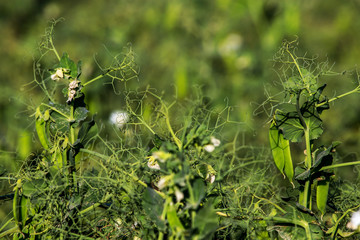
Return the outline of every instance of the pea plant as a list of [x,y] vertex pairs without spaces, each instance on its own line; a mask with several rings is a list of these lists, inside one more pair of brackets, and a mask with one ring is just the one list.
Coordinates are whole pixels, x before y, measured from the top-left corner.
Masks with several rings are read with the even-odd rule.
[[[284,99],[277,104],[271,118],[269,137],[271,149],[246,144],[246,124],[232,121],[230,116],[233,109],[227,105],[224,109],[212,109],[208,100],[199,93],[196,99],[179,101],[175,97],[170,99],[147,86],[144,90],[127,90],[125,82],[138,78],[138,70],[133,51],[129,47],[125,53],[115,56],[110,66],[100,68],[100,74],[89,79],[83,78],[81,61],[75,63],[67,53],[59,54],[53,42],[53,31],[56,21],[47,31],[40,45],[40,59],[34,63],[34,85],[41,89],[45,97],[33,106],[32,117],[38,150],[25,159],[18,172],[0,179],[9,179],[13,187],[12,194],[6,194],[6,199],[12,199],[12,217],[0,227],[1,239],[186,239],[332,239],[356,236],[359,232],[356,224],[346,224],[355,231],[345,231],[344,226],[349,214],[360,206],[350,202],[338,211],[333,211],[329,206],[331,186],[335,186],[335,192],[347,193],[352,191],[335,185],[335,169],[344,166],[360,164],[360,161],[338,164],[335,151],[340,143],[335,141],[326,145],[318,145],[318,139],[323,132],[321,115],[335,100],[360,91],[360,85],[353,90],[333,98],[328,99],[324,94],[325,84],[321,85],[319,79],[332,72],[308,63],[309,59],[296,57],[294,42],[285,42],[277,59],[284,73],[283,89]],[[110,118],[113,124],[109,135],[108,127],[100,117],[89,111],[87,93],[97,81],[123,86],[125,90],[114,92],[123,95],[124,109],[114,111]],[[292,143],[302,143],[305,147],[305,160],[299,164],[291,159],[294,154],[290,149]],[[289,196],[282,196],[281,189],[283,184],[271,170],[275,165],[289,182]],[[271,152],[275,164],[269,164]],[[108,139],[110,134],[116,139]]]
[[[335,176],[333,169],[345,166],[358,165],[358,161],[338,164],[334,163],[335,151],[341,142],[335,141],[326,145],[318,145],[318,139],[324,131],[321,116],[324,111],[329,109],[332,102],[351,94],[360,92],[360,85],[350,91],[330,99],[324,95],[325,84],[320,84],[320,79],[331,72],[312,65],[309,59],[296,56],[296,42],[285,42],[280,51],[281,57],[277,59],[282,65],[285,79],[282,83],[286,100],[277,106],[272,118],[269,133],[270,144],[274,161],[280,171],[291,183],[293,188],[298,191],[296,207],[299,214],[291,216],[291,220],[287,219],[276,219],[280,222],[302,227],[305,231],[306,239],[319,239],[328,236],[334,239],[339,235],[344,238],[352,235],[356,232],[345,232],[339,229],[339,224],[348,212],[339,218],[333,213],[331,226],[326,226],[324,217],[327,210],[327,206],[330,183]],[[290,143],[303,143],[305,147],[304,154],[306,159],[294,168]]]
[[[223,148],[215,133],[223,126],[220,116],[213,118],[210,110],[206,111],[195,104],[187,110],[192,114],[187,114],[179,130],[175,130],[170,113],[177,105],[176,101],[169,103],[149,89],[139,92],[130,91],[126,93],[126,112],[115,118],[120,129],[113,128],[119,140],[112,142],[101,137],[101,128],[94,115],[88,109],[84,92],[92,83],[109,78],[113,81],[123,82],[137,77],[138,72],[131,49],[122,58],[116,57],[113,65],[103,69],[101,74],[89,80],[83,80],[81,62],[75,63],[67,53],[59,54],[53,43],[53,26],[48,30],[41,48],[43,52],[41,59],[35,63],[34,81],[43,91],[46,97],[40,104],[34,107],[35,134],[41,145],[41,151],[25,160],[18,174],[14,176],[16,180],[13,190],[13,217],[1,227],[0,238],[25,239],[186,239],[203,239],[214,235],[219,225],[219,216],[215,209],[222,200],[216,183],[218,172],[214,169],[224,162]],[[49,66],[48,62],[39,61],[51,52],[56,57],[55,64]],[[154,111],[149,117],[144,117],[143,111]]]

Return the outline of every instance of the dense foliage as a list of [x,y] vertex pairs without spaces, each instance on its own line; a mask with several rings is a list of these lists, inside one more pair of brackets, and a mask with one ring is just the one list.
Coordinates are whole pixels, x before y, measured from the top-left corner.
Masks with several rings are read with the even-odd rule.
[[[299,1],[288,3],[265,1],[217,1],[206,4],[192,1],[158,1],[154,3],[111,1],[104,4],[97,1],[79,2],[45,2],[30,1],[26,4],[2,4],[1,30],[9,36],[0,40],[7,47],[0,50],[0,54],[12,56],[1,70],[0,170],[0,216],[7,216],[0,226],[0,236],[9,239],[155,239],[318,239],[355,238],[359,235],[356,220],[359,197],[357,186],[359,175],[356,151],[358,147],[358,124],[356,95],[359,91],[359,74],[349,67],[355,64],[357,54],[354,29],[357,25],[356,2],[348,2],[334,8],[335,2],[306,4]],[[38,46],[38,52],[32,53],[43,25],[23,23],[30,18],[36,23],[60,16],[66,19],[52,20]],[[335,14],[327,15],[330,9],[336,9]],[[318,34],[320,23],[323,34]]]

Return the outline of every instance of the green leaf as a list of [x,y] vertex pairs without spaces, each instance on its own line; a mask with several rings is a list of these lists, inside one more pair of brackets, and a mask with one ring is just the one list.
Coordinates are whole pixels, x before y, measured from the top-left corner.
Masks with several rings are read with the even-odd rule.
[[23,195],[27,197],[31,197],[35,195],[41,194],[46,187],[47,189],[47,184],[45,180],[41,179],[36,179],[28,182],[26,182],[22,185]]
[[[292,142],[301,142],[304,135],[304,128],[301,123],[300,119],[297,112],[283,112],[280,110],[276,110],[275,114],[275,118],[276,124],[283,134],[284,138]],[[318,138],[323,132],[321,119],[315,116],[314,114],[309,117],[304,117],[305,124],[310,128],[310,140]],[[306,114],[303,115],[306,116]]]
[[77,77],[78,73],[78,68],[74,62],[70,59],[67,53],[63,53],[63,54],[60,60],[60,67],[71,70],[70,71],[70,76],[75,79]]
[[284,137],[286,139],[292,142],[301,142],[304,135],[304,129],[296,112],[282,112],[282,111],[278,109],[275,113],[275,120],[277,127],[281,130]]
[[304,118],[304,120],[306,124],[310,129],[310,140],[316,139],[321,136],[322,132],[323,134],[322,121],[320,120],[321,119],[314,116],[313,116],[309,118]]
[[200,178],[199,178],[195,180],[192,187],[193,192],[194,202],[191,202],[192,207],[197,208],[205,196],[205,187],[204,180]]
[[174,205],[172,204],[169,205],[167,212],[167,219],[169,223],[170,227],[174,233],[185,230],[184,227],[181,222],[177,215],[177,213]]
[[84,122],[81,126],[81,127],[78,134],[78,139],[77,139],[82,146],[86,146],[88,143],[90,141],[96,136],[98,132],[98,128],[96,123],[95,122],[93,118],[91,121]]
[[156,225],[161,231],[165,231],[166,227],[164,219],[160,219],[163,211],[164,205],[164,199],[156,193],[154,189],[148,187],[145,191],[145,192],[143,196],[143,205],[145,212],[147,215]]
[[330,179],[328,178],[325,179],[317,182],[316,194],[316,198],[317,206],[320,211],[322,214],[323,215],[325,214],[327,202],[328,194]]
[[285,177],[286,176],[289,180],[291,183],[294,173],[293,166],[290,149],[289,140],[284,139],[283,135],[282,134],[276,126],[274,122],[273,121],[270,127],[269,133],[269,137],[270,145],[272,151],[272,155],[275,163],[277,167],[284,176]]
[[74,114],[74,118],[77,123],[82,121],[86,119],[87,116],[89,111],[84,107],[79,107],[75,109]]
[[81,68],[82,66],[82,62],[80,61],[78,61],[77,68],[77,74],[76,78],[79,78],[82,72]]
[[295,179],[299,181],[304,181],[308,179],[311,175],[311,169],[307,169],[309,170],[306,170],[303,172],[297,175],[296,175]]
[[198,229],[199,234],[198,235],[198,239],[203,239],[207,238],[211,239],[212,234],[215,232],[218,226],[218,218],[215,211],[214,207],[209,203],[207,203],[196,215],[193,223],[193,227]]

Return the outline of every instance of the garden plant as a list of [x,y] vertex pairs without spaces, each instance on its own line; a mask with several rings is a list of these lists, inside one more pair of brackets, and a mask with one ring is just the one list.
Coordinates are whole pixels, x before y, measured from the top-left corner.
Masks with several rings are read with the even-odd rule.
[[[360,235],[357,226],[346,229],[351,213],[357,210],[359,206],[357,194],[351,191],[352,185],[342,185],[334,170],[346,166],[359,165],[360,161],[343,163],[335,150],[341,147],[340,142],[321,143],[319,138],[324,131],[321,114],[332,107],[333,102],[348,95],[360,92],[360,86],[356,75],[357,87],[348,92],[329,99],[324,94],[326,76],[335,75],[326,64],[316,63],[314,59],[296,56],[297,42],[284,42],[274,59],[281,72],[280,76],[282,89],[279,94],[268,98],[272,109],[269,134],[270,147],[247,145],[244,139],[245,124],[231,120],[232,107],[226,106],[222,109],[212,109],[208,99],[199,94],[196,98],[188,101],[167,98],[150,87],[140,90],[127,89],[126,81],[137,81],[139,72],[131,46],[126,48],[126,52],[115,56],[110,66],[101,68],[101,74],[88,80],[82,78],[82,66],[80,61],[75,63],[67,53],[59,53],[53,42],[54,24],[47,29],[40,47],[41,56],[34,64],[34,83],[43,91],[44,97],[42,102],[33,107],[34,131],[42,149],[26,158],[19,172],[1,176],[1,181],[8,180],[13,186],[12,204],[12,217],[0,227],[0,239],[11,239],[326,239],[353,238]],[[125,103],[123,112],[115,113],[113,131],[117,139],[109,139],[102,134],[103,126],[95,113],[90,112],[87,103],[86,92],[94,83],[110,79],[110,84],[122,86]],[[300,156],[289,149],[295,142],[305,146],[303,158],[298,161],[292,159]],[[275,174],[275,165],[289,182],[284,181]],[[345,197],[352,197],[352,201],[344,201]]]

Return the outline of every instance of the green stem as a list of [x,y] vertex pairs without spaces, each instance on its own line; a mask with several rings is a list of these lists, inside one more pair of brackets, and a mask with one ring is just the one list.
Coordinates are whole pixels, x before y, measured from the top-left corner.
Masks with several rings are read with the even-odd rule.
[[296,67],[299,73],[302,80],[304,81],[304,77],[303,76],[300,68],[298,63],[291,52],[287,49],[289,48],[287,46],[286,50],[292,59],[294,64],[295,64]]
[[83,87],[84,87],[104,77],[109,75],[109,73],[116,71],[118,71],[123,69],[128,66],[126,65],[125,65],[121,67],[108,69],[106,72],[88,81],[81,85],[83,85]]
[[75,140],[75,130],[71,123],[74,121],[74,107],[73,102],[70,107],[70,119],[69,117],[70,125],[70,138],[71,144],[74,144]]
[[286,211],[283,209],[278,205],[265,198],[259,197],[255,195],[253,195],[254,197],[260,200],[267,202],[272,205],[279,210],[284,214],[286,214]]
[[174,141],[178,147],[181,152],[182,147],[182,144],[180,140],[175,134],[172,128],[169,117],[168,110],[165,106],[166,111],[164,115],[165,115],[166,123],[167,126],[172,137]]
[[321,171],[326,170],[334,168],[349,166],[355,165],[359,165],[360,163],[360,161],[353,161],[355,162],[351,162],[336,164],[332,165],[323,167],[318,171]]
[[338,226],[343,218],[350,212],[354,210],[355,209],[357,209],[360,205],[357,205],[356,207],[348,209],[336,222],[334,226],[335,230],[332,232],[331,237],[332,240],[335,239],[336,239],[336,237],[338,230]]
[[9,224],[13,221],[14,218],[10,218],[0,229],[0,232]]
[[[305,163],[305,168],[310,169],[312,165],[311,147],[310,138],[310,130],[305,121],[300,109],[300,102],[301,90],[300,90],[297,95],[296,104],[296,108],[299,118],[301,124],[304,129],[305,140],[306,146],[306,154],[307,152]],[[310,208],[311,202],[309,205],[309,201],[311,201],[311,180],[306,180],[304,188],[304,192],[303,203],[299,203],[305,207],[310,209],[311,207]]]
[[310,229],[308,222],[304,221],[305,220],[300,220],[290,219],[279,217],[268,217],[263,219],[266,221],[272,221],[282,223],[291,224],[303,227],[305,230],[307,238],[307,240],[311,240],[312,238],[311,232]]
[[53,40],[51,36],[49,39],[50,45],[51,43],[52,50],[55,54],[58,60],[60,61],[61,59],[53,43]]
[[319,107],[331,102],[339,99],[352,94],[360,91],[360,85],[354,89],[350,91],[335,97],[329,100],[315,105],[317,107]]
[[[161,220],[165,221],[166,216],[168,207],[171,201],[171,198],[167,197],[164,205],[163,211],[160,218]],[[164,236],[163,234],[164,233],[160,231],[159,233],[158,240],[162,240]]]
[[41,103],[42,106],[45,106],[58,113],[63,116],[67,119],[70,120],[71,117],[56,109],[56,108],[44,103]]
[[0,234],[0,239],[2,239],[7,235],[13,234],[15,233],[19,233],[21,232],[18,226],[16,226],[12,228],[5,231],[1,233]]
[[[307,127],[305,131],[306,152],[307,153],[305,163],[306,168],[309,169],[311,168],[312,162],[311,150],[310,137],[310,129]],[[309,201],[311,201],[311,180],[307,180],[305,183],[304,189],[304,193],[303,206],[310,209],[311,210]]]
[[110,193],[109,195],[105,197],[105,199],[101,202],[96,203],[83,210],[79,212],[79,214],[83,214],[94,209],[99,206],[103,203],[110,199],[112,196]]

